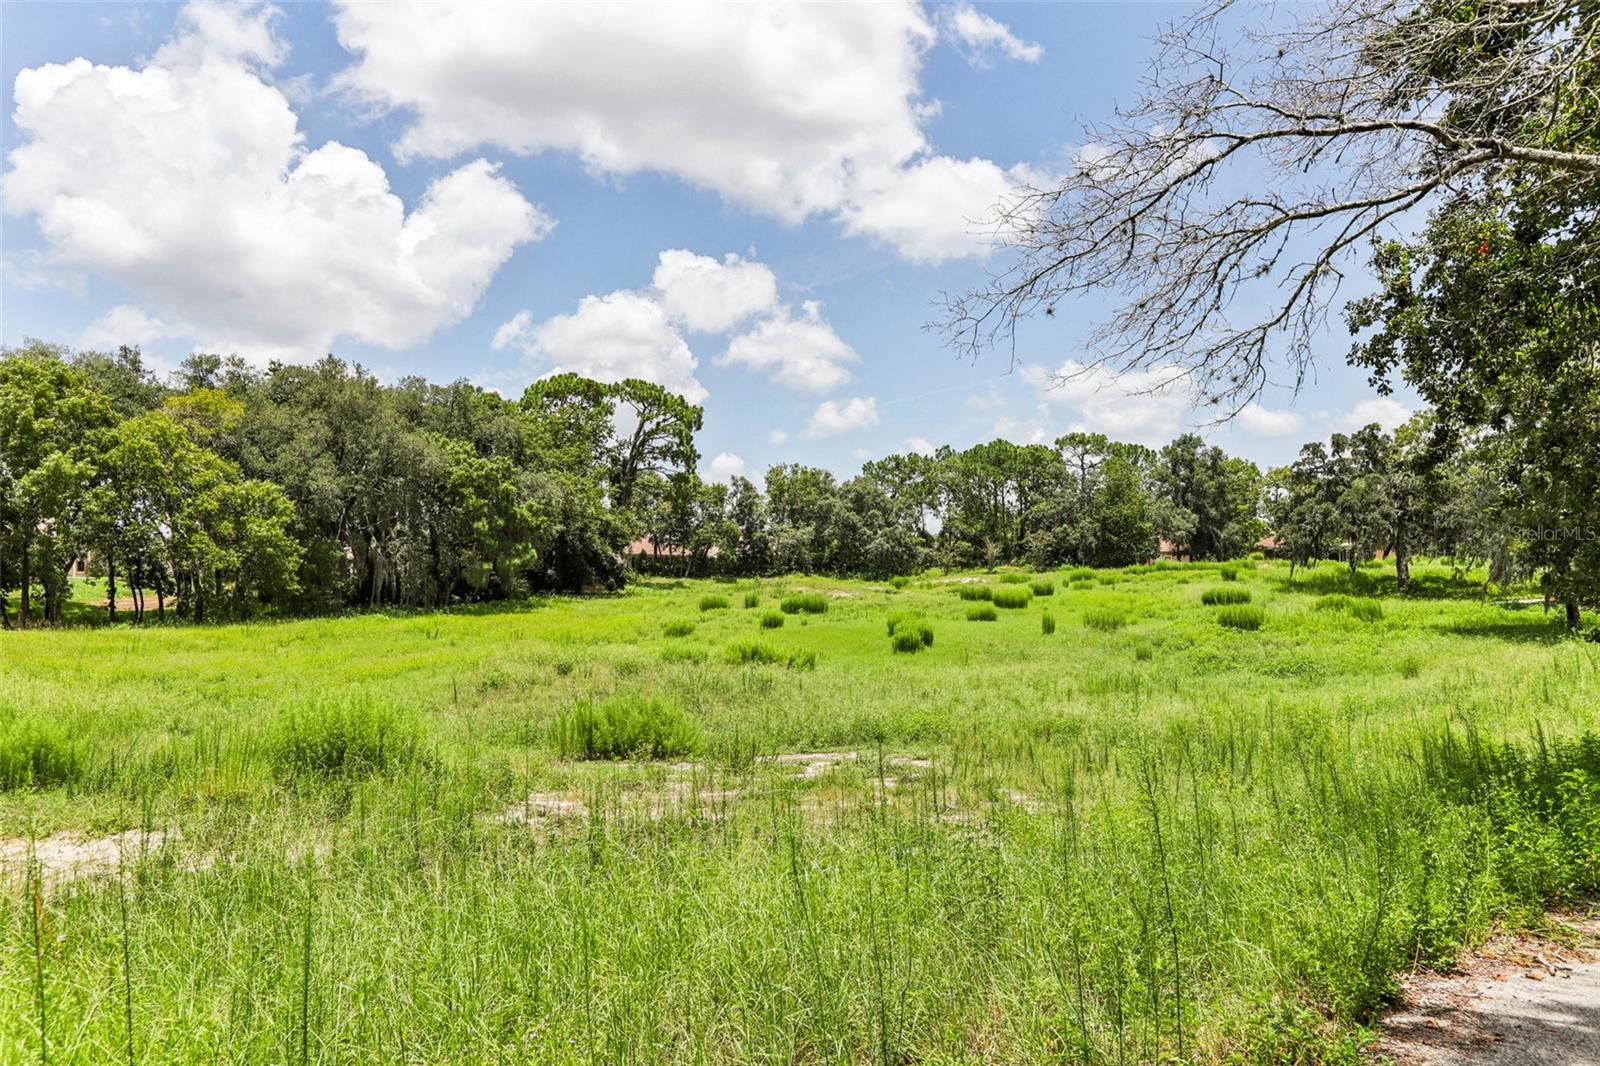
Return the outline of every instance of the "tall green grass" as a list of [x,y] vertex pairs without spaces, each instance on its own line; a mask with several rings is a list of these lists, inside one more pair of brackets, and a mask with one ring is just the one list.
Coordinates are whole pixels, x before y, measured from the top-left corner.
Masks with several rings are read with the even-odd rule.
[[791,594],[783,598],[779,606],[784,614],[795,614],[799,613],[816,614],[826,613],[828,609],[828,598],[820,593]]
[[976,603],[966,608],[966,618],[970,621],[994,621],[998,620],[998,614],[994,606],[988,603]]
[[276,771],[284,777],[343,777],[390,772],[410,766],[421,752],[423,728],[415,713],[367,696],[321,698],[282,712],[270,727],[266,746]]
[[1251,594],[1248,589],[1237,586],[1222,586],[1209,589],[1202,594],[1201,603],[1208,605],[1229,605],[1250,603]]
[[1224,608],[1217,613],[1217,620],[1220,625],[1232,629],[1253,631],[1261,628],[1265,619],[1265,611],[1257,606],[1236,604]]
[[1030,603],[1033,595],[1031,589],[1025,586],[1010,585],[993,588],[992,601],[997,608],[1012,609],[1026,608]]
[[712,610],[725,609],[729,607],[729,598],[721,594],[708,594],[700,597],[698,604],[699,610],[703,612]]
[[1092,629],[1103,631],[1113,631],[1121,628],[1127,624],[1126,614],[1113,608],[1091,607],[1085,610],[1083,614],[1083,621],[1085,625]]
[[704,740],[699,727],[681,708],[662,700],[634,695],[620,695],[598,702],[584,700],[557,716],[552,725],[551,734],[553,747],[563,759],[604,760],[639,758],[661,759],[682,757],[698,750]]
[[989,586],[983,585],[963,584],[957,589],[959,598],[965,601],[991,601],[994,591]]

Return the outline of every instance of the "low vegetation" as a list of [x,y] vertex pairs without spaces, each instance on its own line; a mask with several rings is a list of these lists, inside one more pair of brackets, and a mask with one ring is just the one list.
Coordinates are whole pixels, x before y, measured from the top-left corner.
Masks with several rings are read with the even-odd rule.
[[1248,589],[1237,586],[1222,586],[1206,590],[1201,597],[1202,603],[1215,606],[1220,605],[1229,605],[1250,603],[1251,594]]
[[1007,609],[1018,609],[1027,607],[1031,603],[1033,595],[1029,587],[1016,585],[1006,585],[994,589],[991,599],[995,607]]
[[820,593],[804,593],[784,597],[779,605],[784,614],[822,614],[828,611],[829,606],[827,597]]

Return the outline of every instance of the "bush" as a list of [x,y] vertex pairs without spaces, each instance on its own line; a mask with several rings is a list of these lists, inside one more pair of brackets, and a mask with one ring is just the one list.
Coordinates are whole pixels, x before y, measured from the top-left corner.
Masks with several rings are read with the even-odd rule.
[[41,716],[20,714],[0,722],[0,792],[32,788],[44,788],[75,783],[84,776],[84,759],[80,744],[63,724]]
[[331,778],[390,772],[413,763],[420,749],[421,731],[416,715],[365,697],[322,701],[282,714],[269,730],[267,745],[275,770],[284,777],[305,776]]
[[812,669],[816,660],[815,652],[783,651],[758,641],[740,641],[727,646],[724,654],[727,662],[738,665],[780,665],[793,669]]
[[910,584],[911,580],[908,576],[897,576],[890,578],[888,583],[891,587],[898,590],[906,588]]
[[1351,616],[1359,620],[1370,623],[1381,621],[1384,617],[1384,611],[1381,603],[1373,599],[1357,599],[1351,601],[1349,605],[1349,612]]
[[1202,594],[1201,603],[1210,606],[1219,606],[1250,603],[1251,595],[1248,589],[1234,586],[1224,586],[1209,589]]
[[996,621],[999,615],[992,604],[984,603],[978,603],[967,608],[966,616],[969,621]]
[[989,601],[992,596],[992,591],[988,586],[967,584],[958,587],[958,596],[965,601]]
[[1024,586],[1009,585],[996,588],[992,591],[992,602],[996,607],[1010,609],[1026,608],[1032,601],[1032,590]]
[[728,597],[718,594],[708,594],[702,596],[699,601],[699,608],[702,612],[717,609],[726,609],[729,605]]
[[754,590],[746,591],[743,597],[743,608],[750,609],[758,606],[761,600],[760,593]]
[[1083,617],[1084,624],[1091,628],[1102,631],[1112,631],[1122,628],[1126,623],[1126,618],[1121,612],[1110,608],[1090,608],[1085,610]]
[[1032,592],[1034,596],[1041,597],[1052,596],[1055,591],[1055,584],[1052,580],[1042,579],[1033,582],[1031,586]]
[[816,614],[825,613],[828,609],[828,599],[820,593],[805,593],[787,596],[781,601],[780,608],[786,614],[794,614],[801,613]]
[[1047,636],[1054,634],[1056,627],[1056,622],[1054,616],[1047,610],[1041,614],[1041,628],[1042,634]]
[[1001,584],[1022,584],[1030,582],[1029,576],[1025,574],[1012,572],[998,574],[997,579]]
[[780,611],[769,611],[763,613],[760,617],[760,626],[765,629],[775,629],[780,628],[784,625],[785,617]]
[[924,645],[915,629],[906,628],[896,633],[892,639],[893,651],[897,653],[916,653],[921,651]]
[[663,634],[670,638],[679,638],[691,635],[695,628],[695,622],[688,620],[677,620],[667,623],[663,628]]
[[629,695],[614,696],[602,702],[582,701],[557,717],[552,726],[552,741],[559,755],[567,759],[595,760],[637,758],[657,759],[679,757],[693,753],[702,745],[702,735],[698,725],[677,706],[657,698]]
[[1259,606],[1241,605],[1232,605],[1223,608],[1217,615],[1218,622],[1225,627],[1251,631],[1259,629],[1264,621],[1264,611]]
[[1234,582],[1239,580],[1239,567],[1234,564],[1227,564],[1219,567],[1219,575],[1222,580],[1228,582]]

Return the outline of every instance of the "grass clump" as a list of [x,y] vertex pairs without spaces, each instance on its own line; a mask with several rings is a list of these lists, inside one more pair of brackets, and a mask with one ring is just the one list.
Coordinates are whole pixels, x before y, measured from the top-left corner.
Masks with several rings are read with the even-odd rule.
[[1030,581],[1029,575],[1013,572],[1006,572],[998,575],[997,580],[1003,584],[1024,584]]
[[921,651],[924,645],[915,629],[907,628],[895,633],[892,638],[892,648],[895,653],[916,653]]
[[996,607],[1008,609],[1026,608],[1031,602],[1033,595],[1031,589],[1025,586],[1008,585],[996,588],[992,592],[992,602]]
[[1097,583],[1092,579],[1076,579],[1071,581],[1070,588],[1076,591],[1082,591],[1094,588]]
[[1048,636],[1054,634],[1056,630],[1056,621],[1053,615],[1047,610],[1041,614],[1041,631],[1043,635]]
[[1140,640],[1134,644],[1134,656],[1136,661],[1151,661],[1154,656],[1154,648],[1149,642]]
[[1038,579],[1031,584],[1032,594],[1037,597],[1053,596],[1056,588],[1054,581],[1047,579]]
[[581,701],[556,718],[552,726],[552,742],[560,757],[571,760],[658,759],[680,757],[697,751],[703,741],[699,726],[678,706],[658,698],[627,694],[610,697],[600,702]]
[[1083,621],[1086,626],[1096,630],[1109,632],[1119,629],[1126,625],[1126,617],[1122,612],[1112,608],[1092,607],[1085,610],[1083,616]]
[[759,641],[737,641],[727,646],[724,655],[727,662],[737,665],[780,665],[792,669],[810,669],[814,667],[816,659],[815,651],[791,651],[781,650]]
[[415,716],[388,703],[362,697],[318,701],[283,713],[268,731],[267,748],[274,767],[281,777],[344,778],[391,772],[413,763],[421,747],[421,729]]
[[965,601],[989,601],[994,593],[987,585],[975,585],[969,584],[961,586],[958,591],[959,598]]
[[1234,586],[1223,586],[1206,590],[1202,595],[1201,602],[1208,606],[1223,606],[1250,603],[1251,595],[1248,589]]
[[663,635],[670,638],[680,638],[690,636],[695,631],[695,623],[690,620],[674,620],[666,624],[663,628]]
[[760,593],[755,590],[751,590],[744,593],[743,600],[743,608],[750,609],[759,606],[761,599]]
[[1219,568],[1219,575],[1221,579],[1226,582],[1235,582],[1239,580],[1239,567],[1235,564],[1225,564]]
[[800,613],[815,614],[827,613],[828,607],[827,597],[819,593],[804,593],[787,596],[781,601],[780,607],[784,614],[796,614]]
[[911,578],[903,575],[898,575],[889,579],[888,585],[897,590],[901,590],[909,586],[911,582]]
[[969,621],[997,621],[998,614],[993,605],[988,603],[979,603],[969,606],[966,612],[966,616]]
[[1383,620],[1384,616],[1384,611],[1381,603],[1374,599],[1366,599],[1353,599],[1348,606],[1349,613],[1352,617],[1364,622],[1373,623]]
[[764,629],[774,629],[781,628],[785,622],[785,617],[782,612],[770,610],[763,613],[760,617],[760,626]]
[[698,605],[701,612],[712,610],[724,609],[729,606],[729,601],[726,596],[718,594],[708,594],[700,597]]
[[83,777],[85,765],[81,747],[62,723],[34,714],[19,713],[0,722],[0,792],[75,784]]
[[1092,581],[1098,576],[1096,570],[1091,567],[1076,567],[1068,571],[1067,576],[1069,580],[1074,582],[1083,581]]
[[1217,619],[1220,624],[1229,628],[1251,631],[1258,630],[1264,622],[1264,611],[1259,606],[1236,604],[1225,607],[1218,612]]
[[1343,612],[1349,609],[1351,602],[1350,596],[1342,594],[1328,594],[1318,598],[1314,605],[1314,609],[1318,611],[1334,611]]

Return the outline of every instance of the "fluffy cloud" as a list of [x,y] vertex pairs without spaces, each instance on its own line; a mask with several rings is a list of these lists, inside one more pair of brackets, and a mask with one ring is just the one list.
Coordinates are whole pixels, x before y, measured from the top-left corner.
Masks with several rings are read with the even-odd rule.
[[736,476],[743,476],[746,471],[746,461],[741,457],[733,453],[721,452],[710,460],[708,469],[713,481],[728,483]]
[[[921,60],[938,35],[920,5],[910,0],[871,4],[754,4],[702,7],[668,4],[365,4],[348,0],[334,14],[338,37],[357,59],[337,80],[342,89],[375,109],[405,113],[408,122],[395,147],[400,157],[450,158],[488,144],[521,154],[555,151],[575,155],[597,173],[621,175],[643,172],[669,173],[743,207],[792,223],[817,215],[843,217],[851,232],[883,240],[920,262],[985,254],[984,244],[969,237],[965,220],[984,216],[1011,172],[986,161],[947,160],[935,155],[922,126],[938,109],[921,95]],[[1008,48],[981,14],[954,18],[952,39],[989,50]],[[935,218],[937,234],[925,237],[916,224]]]
[[129,305],[119,305],[110,309],[85,330],[80,340],[81,347],[96,349],[113,349],[121,345],[141,345],[182,335],[172,324],[150,316],[140,309]]
[[773,430],[769,435],[769,439],[770,443],[776,446],[781,446],[787,443],[789,438],[787,432],[780,430]]
[[1193,390],[1179,368],[1166,366],[1119,374],[1105,368],[1069,360],[1053,371],[1034,364],[1021,368],[1022,379],[1035,386],[1042,401],[1072,409],[1076,416],[1068,428],[1075,431],[1102,432],[1117,440],[1154,446],[1163,444],[1179,433],[1194,401]]
[[557,315],[535,326],[530,312],[521,311],[497,330],[493,343],[497,350],[512,346],[548,363],[553,372],[570,371],[606,383],[635,377],[651,381],[700,404],[708,393],[694,375],[698,363],[685,340],[672,325],[664,308],[647,294],[622,290],[607,294],[585,296],[574,313]]
[[928,439],[918,436],[913,436],[903,441],[900,447],[900,454],[913,454],[925,456],[931,456],[936,453],[936,448]]
[[658,299],[671,317],[692,332],[722,333],[732,329],[755,315],[772,309],[778,301],[776,278],[766,265],[729,254],[721,261],[684,250],[668,250],[660,253],[651,283]]
[[731,341],[725,354],[717,360],[719,365],[741,365],[770,374],[780,384],[799,391],[824,392],[848,381],[851,375],[846,365],[859,360],[855,352],[822,317],[820,304],[808,300],[797,317],[787,308],[781,309]]
[[801,436],[811,439],[830,437],[870,427],[878,422],[876,397],[856,397],[841,401],[823,401],[814,412]]
[[1037,63],[1043,56],[1043,46],[1021,40],[1004,24],[972,7],[970,3],[964,2],[942,9],[939,16],[939,25],[944,34],[954,40],[972,66],[982,69],[990,66],[997,56],[1028,63]]
[[1256,403],[1251,403],[1242,408],[1236,416],[1239,424],[1246,432],[1259,436],[1270,437],[1283,437],[1298,434],[1304,429],[1305,419],[1294,411],[1267,409]]
[[1412,409],[1390,397],[1375,397],[1356,403],[1352,408],[1336,419],[1337,425],[1343,430],[1352,432],[1375,422],[1390,431],[1405,423],[1414,413]]
[[[471,312],[493,275],[519,243],[540,238],[552,224],[485,160],[472,161],[434,181],[408,214],[381,166],[360,151],[333,141],[308,150],[287,97],[262,76],[285,55],[271,6],[194,3],[181,10],[177,34],[139,68],[95,66],[84,58],[22,70],[14,83],[19,146],[11,151],[3,188],[6,212],[35,219],[58,264],[94,272],[125,287],[145,309],[144,321],[216,348],[300,358],[320,355],[341,335],[395,348],[413,345]],[[129,309],[117,309],[104,322],[133,322]]]

